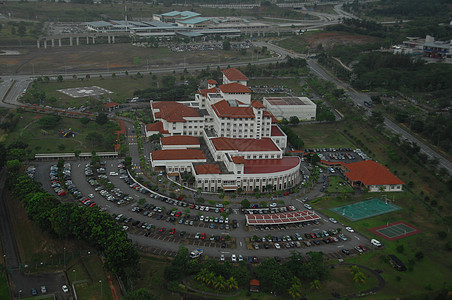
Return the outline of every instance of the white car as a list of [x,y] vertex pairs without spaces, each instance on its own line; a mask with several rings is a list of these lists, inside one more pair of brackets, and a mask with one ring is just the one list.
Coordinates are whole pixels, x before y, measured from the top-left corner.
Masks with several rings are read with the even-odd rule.
[[305,203],[304,206],[306,209],[311,210],[312,210],[312,208],[309,204]]
[[275,243],[274,245],[276,249],[280,249],[281,248],[279,244],[280,243]]
[[346,230],[352,233],[355,231],[350,227],[345,227]]
[[94,194],[89,194],[88,197],[92,199],[93,197],[94,199]]
[[110,172],[109,175],[112,176],[116,176],[119,174],[116,172]]
[[237,258],[235,254],[232,254],[231,258],[232,262],[236,262],[237,260]]
[[221,262],[225,261],[225,257],[223,253],[220,257],[220,261],[223,261]]
[[62,291],[65,293],[69,292],[69,290],[67,286],[68,285],[63,285],[62,287]]
[[239,262],[243,261],[243,256],[241,255],[238,256],[238,260]]
[[380,247],[382,245],[379,241],[375,239],[371,239],[371,244],[377,247]]
[[271,203],[269,206],[272,208],[276,207],[278,205],[275,203]]
[[338,223],[336,219],[335,221],[335,219],[331,217],[330,219],[329,217],[329,221],[333,223]]

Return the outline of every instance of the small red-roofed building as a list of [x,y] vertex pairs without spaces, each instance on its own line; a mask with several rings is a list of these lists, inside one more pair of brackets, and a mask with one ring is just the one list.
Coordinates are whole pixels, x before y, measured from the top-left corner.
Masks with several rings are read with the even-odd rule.
[[113,102],[107,102],[109,103],[104,103],[104,110],[110,112],[116,109],[119,109],[119,103]]
[[210,89],[214,88],[218,84],[216,80],[212,79],[208,79],[207,82],[207,88]]
[[222,71],[223,75],[223,84],[233,83],[237,83],[242,85],[247,86],[247,83],[248,79],[242,72],[235,68],[230,68]]
[[254,292],[259,293],[260,291],[260,281],[256,279],[251,279],[253,280],[250,280],[249,286],[249,290],[250,292]]
[[404,183],[397,177],[390,172],[388,168],[372,160],[363,161],[351,163],[340,163],[345,168],[344,175],[352,187],[363,187],[367,188],[369,192],[398,192],[403,191],[403,187]]

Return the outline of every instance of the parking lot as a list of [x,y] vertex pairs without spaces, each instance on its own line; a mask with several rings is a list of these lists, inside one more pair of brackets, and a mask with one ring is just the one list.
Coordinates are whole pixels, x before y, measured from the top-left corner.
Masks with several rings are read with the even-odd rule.
[[[238,204],[232,205],[227,215],[228,208],[196,204],[182,199],[171,199],[167,196],[150,191],[135,183],[126,173],[119,160],[106,160],[99,169],[89,165],[87,160],[73,161],[63,167],[67,176],[70,169],[70,176],[62,179],[66,182],[60,187],[67,193],[57,196],[64,201],[73,201],[81,205],[97,207],[113,216],[134,241],[138,242],[143,249],[154,249],[152,253],[169,253],[176,252],[179,244],[184,244],[191,249],[202,248],[206,254],[218,257],[222,254],[234,252],[241,255],[276,256],[286,257],[290,255],[290,251],[295,249],[303,254],[313,250],[330,253],[334,256],[343,255],[341,249],[349,249],[352,254],[357,252],[352,249],[362,243],[368,244],[366,240],[358,234],[347,235],[347,240],[327,243],[322,240],[319,246],[312,240],[309,247],[305,241],[305,233],[336,229],[342,226],[341,224],[332,224],[324,216],[318,223],[312,222],[274,226],[249,226],[245,231],[245,214],[241,213]],[[296,232],[301,236],[300,245],[283,242],[281,249],[276,249],[272,241],[266,250],[265,243],[259,243],[259,249],[249,248],[249,237],[255,235],[262,237],[270,235],[278,237],[294,236]],[[55,191],[49,178],[50,167],[56,163],[43,162],[36,164],[35,176],[49,192],[59,194],[60,190]],[[300,200],[295,202],[290,206],[279,206],[266,209],[258,209],[257,213],[271,214],[294,210],[307,210],[306,203]],[[69,182],[72,191],[67,190]]]

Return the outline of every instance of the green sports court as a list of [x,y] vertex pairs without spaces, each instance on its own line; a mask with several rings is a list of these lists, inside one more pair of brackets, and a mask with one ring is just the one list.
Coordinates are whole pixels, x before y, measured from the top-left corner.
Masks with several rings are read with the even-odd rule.
[[374,198],[372,199],[355,203],[344,206],[333,208],[331,208],[332,211],[350,220],[351,221],[355,221],[379,215],[394,211],[401,209],[400,207],[391,203],[387,201],[384,201],[378,198]]
[[413,235],[422,232],[420,229],[403,221],[399,221],[397,222],[388,224],[373,228],[369,229],[370,231],[383,237],[388,240],[392,241]]

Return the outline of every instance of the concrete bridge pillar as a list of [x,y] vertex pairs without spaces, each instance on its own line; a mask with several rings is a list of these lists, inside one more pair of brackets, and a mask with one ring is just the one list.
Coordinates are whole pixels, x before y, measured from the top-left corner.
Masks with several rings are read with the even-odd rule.
[[52,39],[51,42],[52,47],[54,47],[55,46],[54,39]]
[[112,43],[115,43],[115,36],[113,34],[112,39]]
[[92,37],[93,44],[95,44],[95,37]]
[[73,38],[72,37],[68,38],[70,39],[70,46],[73,46]]
[[87,36],[86,39],[86,43],[89,44],[89,36]]
[[76,37],[76,44],[78,47],[79,43],[79,37]]
[[47,49],[47,40],[44,40],[44,48]]
[[37,43],[37,48],[40,48],[40,42],[38,38]]
[[111,42],[111,38],[108,34],[107,38],[108,40],[108,44],[112,43]]
[[62,38],[58,39],[59,45],[60,48],[62,46],[62,42],[61,39]]

